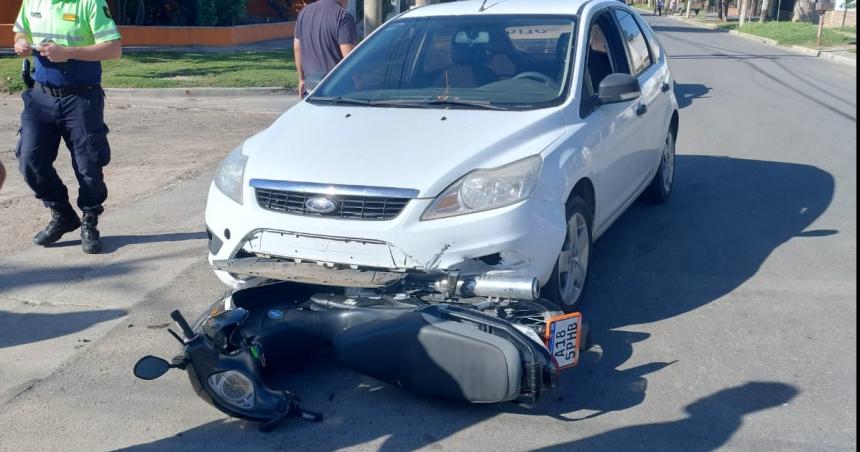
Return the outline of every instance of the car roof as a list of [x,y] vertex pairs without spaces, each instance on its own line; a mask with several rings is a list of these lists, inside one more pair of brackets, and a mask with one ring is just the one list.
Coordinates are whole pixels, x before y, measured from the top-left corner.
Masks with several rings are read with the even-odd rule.
[[486,0],[485,10],[480,11],[484,0],[465,0],[431,5],[414,9],[406,13],[403,17],[419,17],[461,15],[494,15],[517,14],[577,15],[583,5],[594,0]]

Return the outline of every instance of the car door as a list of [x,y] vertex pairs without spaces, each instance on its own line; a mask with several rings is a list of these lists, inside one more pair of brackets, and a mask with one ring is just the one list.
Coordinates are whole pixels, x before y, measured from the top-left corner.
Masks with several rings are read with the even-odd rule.
[[635,129],[630,126],[639,120],[636,115],[636,102],[632,101],[599,105],[593,101],[598,92],[600,81],[608,75],[614,73],[629,73],[629,63],[623,41],[613,14],[614,8],[606,8],[595,13],[592,20],[588,23],[589,31],[588,38],[583,48],[585,55],[582,98],[579,115],[586,125],[581,132],[579,145],[590,151],[591,165],[597,176],[597,191],[594,230],[598,236],[626,206],[626,200],[629,196],[630,176],[628,159],[630,143],[636,141]]
[[635,119],[626,125],[635,132],[628,135],[629,140],[621,144],[627,154],[623,159],[623,167],[619,171],[623,174],[627,185],[622,189],[624,198],[629,202],[640,193],[653,176],[659,162],[659,156],[667,131],[665,127],[666,107],[664,91],[665,74],[661,65],[655,63],[651,50],[641,29],[632,13],[620,8],[615,8],[614,13],[623,40],[629,63],[630,73],[636,77],[641,87],[641,95],[636,102]]
[[672,95],[673,83],[666,56],[652,29],[643,21],[641,17],[637,17],[637,22],[644,34],[654,63],[654,77],[660,89],[660,93],[654,102],[656,107],[653,111],[658,128],[662,127],[664,134],[658,134],[658,151],[655,159],[654,166],[658,165],[661,157],[660,150],[662,150],[663,143],[673,111]]

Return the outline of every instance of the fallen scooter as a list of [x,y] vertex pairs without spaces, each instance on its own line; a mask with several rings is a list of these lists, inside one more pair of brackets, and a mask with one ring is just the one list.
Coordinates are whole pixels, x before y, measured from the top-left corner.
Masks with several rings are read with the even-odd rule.
[[168,330],[183,346],[183,353],[170,361],[148,355],[137,362],[133,374],[148,381],[159,377],[174,367],[186,371],[197,395],[230,416],[261,422],[260,430],[269,431],[291,416],[319,422],[321,414],[302,409],[295,393],[272,386],[273,376],[288,363],[302,360],[321,349],[329,346],[337,363],[421,396],[478,403],[516,402],[525,406],[534,406],[542,394],[556,386],[561,368],[575,365],[587,336],[579,313],[564,315],[552,304],[538,298],[536,289],[520,301],[478,296],[487,287],[495,287],[492,281],[461,281],[454,277],[432,279],[404,279],[393,292],[364,291],[282,282],[239,290],[217,303],[191,327],[178,310],[170,314],[183,334]]

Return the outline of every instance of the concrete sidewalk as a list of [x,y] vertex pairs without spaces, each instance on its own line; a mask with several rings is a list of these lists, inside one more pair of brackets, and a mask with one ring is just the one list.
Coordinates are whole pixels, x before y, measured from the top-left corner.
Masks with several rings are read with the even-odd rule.
[[[103,255],[83,255],[76,231],[48,249],[31,245],[29,237],[47,221],[46,210],[38,205],[16,171],[11,171],[0,197],[0,333],[0,406],[36,387],[126,319],[138,304],[185,274],[190,266],[206,266],[206,237],[203,216],[205,198],[215,165],[238,142],[262,129],[297,100],[296,96],[280,95],[245,97],[193,97],[181,96],[150,98],[109,91],[108,95],[107,121],[112,128],[113,162],[105,169],[111,195],[100,223],[105,250]],[[19,99],[0,97],[0,142],[14,143]],[[56,166],[66,181],[72,181],[68,156],[62,149]],[[14,168],[13,150],[0,149],[5,165]],[[72,197],[77,184],[70,183]],[[213,287],[220,287],[213,277]]]

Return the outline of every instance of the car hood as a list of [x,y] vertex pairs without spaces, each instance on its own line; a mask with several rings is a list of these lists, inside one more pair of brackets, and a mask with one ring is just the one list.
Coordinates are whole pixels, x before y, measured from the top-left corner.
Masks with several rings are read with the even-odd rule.
[[244,153],[249,156],[245,174],[246,180],[259,179],[414,189],[419,191],[419,198],[434,197],[462,176],[477,168],[491,168],[540,153],[563,133],[564,123],[559,109],[546,109],[527,111],[452,110],[350,106],[318,106],[303,102],[284,113],[271,127],[245,142]]

